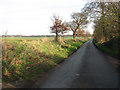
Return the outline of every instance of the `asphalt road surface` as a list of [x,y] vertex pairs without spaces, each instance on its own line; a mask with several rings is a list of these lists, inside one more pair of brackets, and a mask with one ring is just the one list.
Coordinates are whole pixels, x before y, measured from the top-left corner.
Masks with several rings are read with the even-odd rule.
[[109,61],[104,54],[95,47],[92,42],[92,39],[91,39],[83,45],[72,55],[67,59],[59,66],[54,70],[52,71],[50,75],[40,87],[41,88],[118,88],[118,74],[116,70]]

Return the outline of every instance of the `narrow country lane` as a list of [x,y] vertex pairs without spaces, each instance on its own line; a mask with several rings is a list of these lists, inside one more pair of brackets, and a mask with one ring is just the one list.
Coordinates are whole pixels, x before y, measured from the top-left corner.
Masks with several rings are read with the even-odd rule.
[[80,49],[76,50],[78,51],[76,52],[67,59],[59,66],[54,70],[52,71],[50,75],[40,87],[41,88],[118,88],[118,74],[116,70],[102,52],[99,51],[93,44],[91,39],[83,45],[82,45]]

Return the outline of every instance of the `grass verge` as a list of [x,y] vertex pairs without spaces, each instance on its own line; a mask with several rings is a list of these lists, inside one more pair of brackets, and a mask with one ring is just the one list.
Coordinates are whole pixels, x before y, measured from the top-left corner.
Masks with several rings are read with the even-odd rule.
[[2,49],[2,71],[3,75],[2,76],[3,82],[6,82],[20,80],[29,80],[37,75],[47,71],[58,64],[70,55],[76,50],[77,50],[79,46],[83,44],[87,40],[82,40],[78,39],[74,40],[70,39],[61,39],[59,44],[52,39],[44,38],[41,39],[8,39],[4,40],[3,38]]
[[[111,42],[101,43],[103,44],[99,43],[97,43],[94,39],[93,41],[94,45],[104,52],[105,52],[111,55],[112,56],[117,58],[120,59],[120,57],[118,57],[118,49],[116,45],[116,47],[112,45],[111,46]],[[113,43],[112,42],[112,44],[113,44]]]

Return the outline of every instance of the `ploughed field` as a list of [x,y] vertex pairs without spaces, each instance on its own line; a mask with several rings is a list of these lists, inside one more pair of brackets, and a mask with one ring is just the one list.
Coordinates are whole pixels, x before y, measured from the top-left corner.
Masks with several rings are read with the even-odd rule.
[[80,38],[75,39],[77,40],[73,40],[69,38],[65,39],[61,38],[60,41],[60,43],[56,43],[58,42],[54,41],[54,38],[18,38],[14,37],[16,38],[3,38],[2,41],[2,74],[3,81],[7,81],[22,80],[28,80],[32,78],[33,77],[37,76],[37,75],[49,70],[50,69],[54,66],[60,63],[61,62],[76,50],[85,42],[88,40],[86,39],[87,40]]

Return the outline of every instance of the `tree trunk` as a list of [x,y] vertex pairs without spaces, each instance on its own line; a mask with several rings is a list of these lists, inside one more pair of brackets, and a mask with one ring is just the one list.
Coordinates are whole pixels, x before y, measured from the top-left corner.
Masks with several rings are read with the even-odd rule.
[[55,39],[58,43],[59,41],[58,39],[59,35],[58,37],[58,32],[56,30],[56,35]]
[[103,19],[102,24],[102,29],[104,37],[105,43],[107,40],[107,38],[105,30],[104,21],[105,16],[104,11],[104,2],[100,2],[101,7],[102,11],[102,21]]
[[76,32],[74,30],[73,34],[73,38],[74,40],[76,36]]

